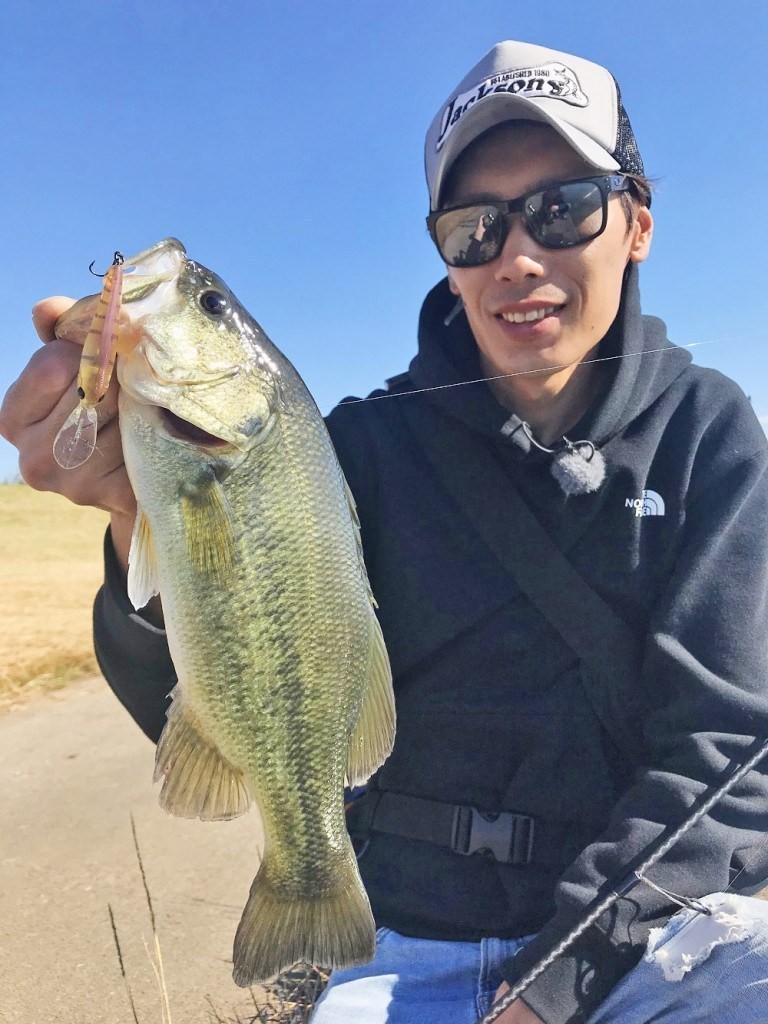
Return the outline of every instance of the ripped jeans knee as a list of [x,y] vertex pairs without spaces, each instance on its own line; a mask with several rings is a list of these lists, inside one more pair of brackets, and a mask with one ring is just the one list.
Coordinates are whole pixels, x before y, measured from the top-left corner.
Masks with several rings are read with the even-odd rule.
[[589,1024],[646,1024],[657,1019],[669,1024],[763,1024],[768,1018],[768,902],[748,897],[717,893],[702,898],[700,902],[710,909],[710,915],[686,909],[675,914],[663,927],[651,930],[646,952],[640,962],[619,984],[589,1020]]
[[652,929],[649,935],[647,950],[644,956],[645,962],[658,965],[667,981],[680,982],[688,973],[708,959],[716,946],[744,941],[750,936],[756,921],[752,908],[744,900],[737,904],[737,897],[727,895],[721,899],[719,895],[704,897],[701,903],[711,911],[709,915],[689,910],[675,915],[665,927]]

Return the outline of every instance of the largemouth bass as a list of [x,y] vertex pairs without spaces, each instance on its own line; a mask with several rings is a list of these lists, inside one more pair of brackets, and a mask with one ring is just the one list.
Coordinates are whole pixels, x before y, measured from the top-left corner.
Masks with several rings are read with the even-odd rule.
[[[163,779],[160,802],[169,813],[208,820],[234,817],[254,803],[263,819],[265,850],[234,940],[234,980],[244,986],[266,980],[301,959],[330,968],[367,962],[374,953],[374,923],[343,818],[344,777],[354,785],[370,776],[392,750],[395,716],[389,665],[363,560],[354,504],[321,417],[303,381],[219,277],[187,257],[182,244],[169,238],[125,263],[118,362],[120,428],[127,469],[139,506],[130,554],[129,595],[137,609],[159,591],[178,681],[157,751],[155,779]],[[91,318],[93,298],[78,302],[57,324],[57,336],[75,338]]]

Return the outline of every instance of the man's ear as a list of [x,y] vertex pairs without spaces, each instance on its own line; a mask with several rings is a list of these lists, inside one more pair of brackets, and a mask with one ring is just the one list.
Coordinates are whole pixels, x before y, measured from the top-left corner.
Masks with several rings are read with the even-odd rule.
[[450,291],[456,296],[460,296],[459,290],[454,280],[451,267],[446,267]]
[[636,263],[643,262],[649,254],[653,231],[653,218],[650,211],[647,207],[641,206],[638,211],[631,230],[632,235],[629,253],[629,260]]

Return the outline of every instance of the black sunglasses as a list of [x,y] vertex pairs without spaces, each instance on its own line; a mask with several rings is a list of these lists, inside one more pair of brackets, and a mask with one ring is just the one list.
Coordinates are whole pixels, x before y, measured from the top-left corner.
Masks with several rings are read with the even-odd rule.
[[507,236],[507,214],[520,213],[527,231],[543,248],[560,249],[579,245],[598,237],[607,225],[608,199],[611,193],[630,190],[630,178],[620,173],[551,184],[513,200],[478,202],[445,209],[429,214],[426,225],[443,261],[451,267],[474,267],[493,261],[501,252]]

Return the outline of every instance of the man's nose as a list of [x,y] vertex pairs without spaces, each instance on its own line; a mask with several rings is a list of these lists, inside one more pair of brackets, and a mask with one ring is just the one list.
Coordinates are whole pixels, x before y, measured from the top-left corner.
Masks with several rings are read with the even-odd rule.
[[538,278],[544,275],[544,267],[542,261],[543,251],[526,229],[519,215],[510,214],[507,221],[507,235],[501,252],[494,263],[495,276],[499,280],[521,281],[530,277]]

